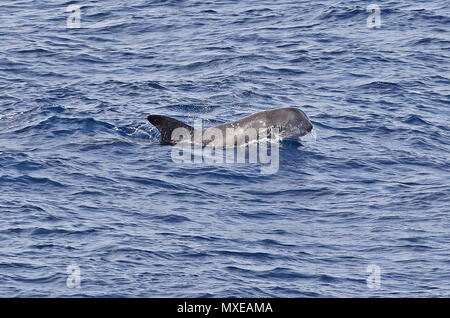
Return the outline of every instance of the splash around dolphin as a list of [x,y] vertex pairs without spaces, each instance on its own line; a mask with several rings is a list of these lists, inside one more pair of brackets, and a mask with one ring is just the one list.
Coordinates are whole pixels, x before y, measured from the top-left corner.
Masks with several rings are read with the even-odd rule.
[[313,129],[313,125],[306,114],[298,108],[291,107],[274,109],[258,112],[233,122],[222,124],[217,126],[204,129],[198,129],[175,119],[166,116],[158,115],[148,115],[147,120],[161,132],[161,144],[168,145],[174,145],[182,143],[192,143],[204,146],[222,147],[225,148],[239,146],[250,142],[259,140],[276,135],[281,138],[287,138],[300,137],[306,135]]

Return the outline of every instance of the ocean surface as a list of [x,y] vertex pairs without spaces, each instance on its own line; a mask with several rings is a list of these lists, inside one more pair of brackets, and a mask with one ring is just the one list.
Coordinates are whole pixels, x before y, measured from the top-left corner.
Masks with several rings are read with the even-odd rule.
[[[177,1],[72,1],[0,0],[0,297],[450,297],[450,5],[447,0],[409,1]],[[145,120],[148,114],[167,115],[190,124],[197,118],[212,126],[270,108],[295,106],[305,111],[315,126],[313,133],[300,139],[280,142],[280,164],[277,173],[263,175],[258,164],[176,164],[171,157],[172,147],[160,145],[158,130]],[[380,7],[381,27],[369,27],[367,6],[373,2]],[[68,6],[80,5],[80,29],[75,13],[67,12]]]

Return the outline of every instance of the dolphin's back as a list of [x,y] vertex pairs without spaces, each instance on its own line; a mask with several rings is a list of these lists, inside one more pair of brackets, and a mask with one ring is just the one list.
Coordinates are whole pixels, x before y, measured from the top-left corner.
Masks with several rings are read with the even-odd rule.
[[259,130],[260,129],[269,129],[273,127],[281,128],[293,122],[298,118],[303,119],[302,116],[309,122],[305,114],[300,110],[296,108],[292,107],[287,107],[285,108],[280,108],[262,111],[250,115],[233,122],[227,123],[218,126],[216,127],[221,129],[232,128],[241,128],[245,129],[252,128]]

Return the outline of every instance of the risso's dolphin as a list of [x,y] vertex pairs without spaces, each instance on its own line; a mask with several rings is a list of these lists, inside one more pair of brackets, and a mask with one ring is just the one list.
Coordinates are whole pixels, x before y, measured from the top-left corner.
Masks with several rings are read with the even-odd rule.
[[204,129],[197,127],[193,127],[175,119],[166,116],[158,115],[148,115],[147,120],[161,132],[161,144],[172,145],[188,142],[204,146],[225,147],[232,147],[241,145],[250,142],[260,140],[268,136],[272,138],[275,134],[282,138],[300,137],[306,135],[313,129],[313,125],[305,113],[299,109],[291,107],[286,108],[280,108],[262,111],[236,121],[219,125],[214,127]]

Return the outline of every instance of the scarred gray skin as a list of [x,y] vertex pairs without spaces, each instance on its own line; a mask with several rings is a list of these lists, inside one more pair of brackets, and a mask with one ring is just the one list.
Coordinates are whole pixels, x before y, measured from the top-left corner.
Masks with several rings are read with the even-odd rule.
[[[309,119],[304,112],[296,108],[290,107],[288,108],[281,108],[264,111],[259,112],[230,123],[227,123],[211,128],[220,130],[225,138],[214,140],[208,139],[208,131],[210,128],[203,130],[203,140],[202,144],[218,147],[227,147],[238,146],[253,140],[250,138],[239,138],[248,135],[249,129],[255,129],[257,133],[262,132],[267,136],[267,133],[274,128],[278,130],[278,135],[283,138],[301,137],[307,134],[312,130],[313,126]],[[236,141],[234,136],[226,133],[229,128],[234,129],[237,136]]]
[[[271,131],[283,138],[300,137],[309,133],[314,128],[306,114],[299,109],[292,107],[262,111],[233,122],[223,124],[213,127],[204,129],[201,134],[192,127],[176,120],[165,116],[153,115],[148,116],[148,120],[159,129],[162,135],[162,143],[172,145],[180,143],[180,141],[193,143],[204,146],[223,147],[230,147],[239,146],[257,139],[259,135],[251,134],[252,131],[258,134],[262,132],[267,136],[267,132]],[[189,140],[185,139],[180,140],[180,134],[188,132],[193,136]],[[227,129],[234,129],[237,138],[231,134],[227,134]]]

